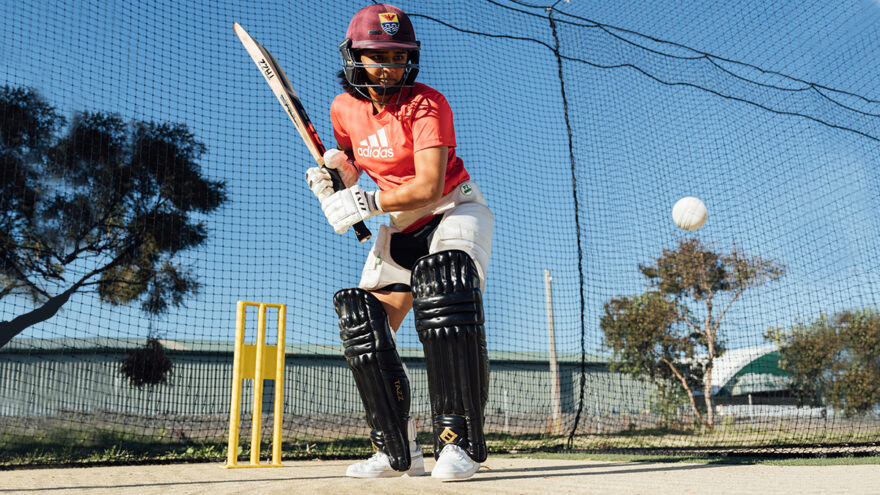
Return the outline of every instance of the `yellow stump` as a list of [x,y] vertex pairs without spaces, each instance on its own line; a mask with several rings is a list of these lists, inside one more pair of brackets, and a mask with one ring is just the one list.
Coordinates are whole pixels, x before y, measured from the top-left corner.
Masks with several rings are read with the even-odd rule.
[[[238,301],[235,339],[227,461],[223,468],[282,467],[281,461],[284,371],[285,357],[284,341],[285,337],[286,305]],[[246,464],[238,464],[237,454],[239,443],[242,385],[244,379],[254,380],[253,395],[251,449],[250,462]],[[273,423],[272,454],[271,464],[260,464],[263,379],[274,379],[275,383]],[[258,308],[258,325],[255,345],[244,344],[245,332],[246,308],[249,306]],[[277,346],[266,345],[266,308],[278,308]]]

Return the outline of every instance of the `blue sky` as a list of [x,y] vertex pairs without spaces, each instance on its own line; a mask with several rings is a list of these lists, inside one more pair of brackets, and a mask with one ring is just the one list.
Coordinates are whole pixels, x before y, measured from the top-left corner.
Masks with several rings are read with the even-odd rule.
[[[572,172],[553,32],[538,3],[500,0],[491,2],[397,2],[412,18],[424,48],[419,80],[444,92],[455,113],[459,155],[486,195],[496,215],[495,245],[485,299],[490,349],[544,352],[546,341],[543,271],[552,270],[558,350],[562,353],[580,352],[581,319],[588,352],[600,352],[602,303],[615,296],[639,293],[646,288],[637,268],[690,234],[723,251],[737,245],[749,254],[778,259],[790,268],[787,277],[743,297],[727,317],[725,328],[732,348],[760,344],[764,329],[846,308],[880,305],[878,140],[880,129],[880,7],[877,2],[739,2],[731,6],[682,1],[592,2],[574,0],[557,4],[557,26],[572,137],[582,253],[584,310],[581,314]],[[212,241],[183,259],[200,276],[202,291],[169,317],[149,323],[135,309],[97,305],[93,295],[77,295],[54,319],[29,329],[22,337],[99,336],[144,337],[149,327],[170,339],[231,340],[236,299],[288,303],[288,343],[338,345],[331,299],[334,290],[355,285],[368,247],[330,230],[302,177],[311,157],[231,29],[236,20],[275,55],[300,95],[326,145],[333,145],[328,113],[340,61],[337,49],[348,21],[363,2],[159,2],[48,2],[48,8],[0,0],[8,17],[2,40],[0,84],[32,86],[66,114],[77,110],[114,111],[126,118],[186,123],[207,146],[204,173],[227,182],[230,202],[207,220]],[[709,222],[693,235],[677,228],[670,219],[671,206],[682,196],[699,196],[709,208]],[[0,317],[7,319],[29,308],[26,299],[0,301]],[[409,318],[399,336],[400,346],[419,347]]]

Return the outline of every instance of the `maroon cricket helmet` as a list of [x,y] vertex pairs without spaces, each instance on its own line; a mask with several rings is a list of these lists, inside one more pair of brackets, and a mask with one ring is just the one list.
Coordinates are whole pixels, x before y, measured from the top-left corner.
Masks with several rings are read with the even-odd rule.
[[[369,96],[367,89],[372,88],[381,94],[387,95],[397,93],[399,103],[401,95],[400,88],[412,88],[419,71],[420,42],[416,39],[413,26],[407,15],[399,8],[386,4],[374,4],[363,8],[354,15],[348,27],[345,40],[338,46],[343,60],[343,75],[348,84],[355,90],[355,94],[365,99],[375,100]],[[406,50],[408,54],[406,64],[376,64],[368,65],[361,62],[359,52],[370,49],[383,50],[387,49],[398,50]],[[369,83],[363,69],[369,67],[405,68],[405,73],[400,82],[391,86],[383,86]]]
[[351,20],[346,33],[346,39],[351,40],[351,49],[392,49],[419,50],[420,43],[416,39],[412,23],[406,14],[400,8],[387,4],[373,4],[359,10]]

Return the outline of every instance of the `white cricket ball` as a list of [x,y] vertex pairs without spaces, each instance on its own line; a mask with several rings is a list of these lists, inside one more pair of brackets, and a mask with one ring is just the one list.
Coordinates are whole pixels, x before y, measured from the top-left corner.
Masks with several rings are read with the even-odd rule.
[[707,209],[703,202],[699,199],[695,197],[684,197],[676,202],[672,210],[672,217],[677,226],[683,229],[691,231],[699,228],[706,222],[708,214]]

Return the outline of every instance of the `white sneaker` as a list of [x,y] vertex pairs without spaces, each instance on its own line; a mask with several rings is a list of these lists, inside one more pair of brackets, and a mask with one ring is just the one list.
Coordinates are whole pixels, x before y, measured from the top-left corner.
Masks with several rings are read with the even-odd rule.
[[347,469],[345,476],[359,478],[375,478],[392,477],[421,476],[425,474],[423,454],[420,447],[417,444],[414,449],[411,446],[411,462],[410,469],[406,471],[396,471],[391,467],[388,456],[383,452],[379,451],[367,460],[350,465]]
[[431,473],[431,477],[443,480],[463,479],[472,477],[480,468],[480,463],[473,461],[463,449],[453,444],[448,444],[443,447],[440,453],[439,457]]

